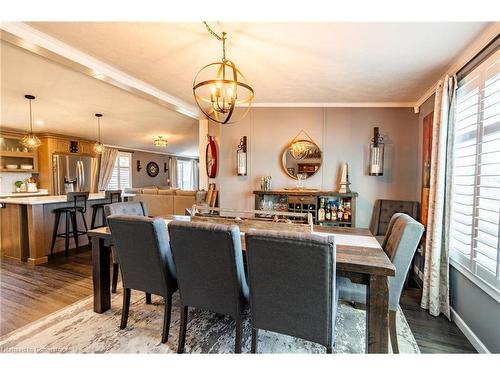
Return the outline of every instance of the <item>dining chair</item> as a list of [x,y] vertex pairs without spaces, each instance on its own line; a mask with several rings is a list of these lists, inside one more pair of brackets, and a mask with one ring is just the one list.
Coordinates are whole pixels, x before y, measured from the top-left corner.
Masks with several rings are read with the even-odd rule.
[[263,329],[311,341],[325,346],[327,353],[332,353],[335,341],[335,324],[338,296],[336,288],[336,250],[334,237],[300,233],[257,230],[250,230],[245,237],[250,296],[252,331],[251,353],[257,353],[258,330]]
[[168,224],[171,247],[176,267],[181,307],[178,353],[184,353],[189,307],[194,307],[216,313],[231,316],[236,322],[235,344],[235,353],[241,353],[242,330],[243,315],[248,301],[248,287],[244,269],[239,228],[235,225],[227,225],[207,223],[177,221],[173,221]]
[[162,336],[161,342],[164,343],[168,340],[172,306],[172,295],[178,288],[175,267],[170,249],[165,221],[159,218],[155,219],[146,217],[126,215],[111,215],[107,218],[111,231],[115,250],[119,257],[123,288],[123,305],[120,329],[124,329],[127,325],[130,303],[131,290],[137,290],[163,297],[165,303]]
[[[104,206],[104,212],[106,218],[111,215],[127,215],[144,216],[148,216],[146,207],[143,202],[130,201],[132,202],[120,202],[116,203],[108,204]],[[118,257],[112,246],[112,258],[113,262],[112,275],[112,293],[116,293],[117,284],[118,280],[119,264]],[[151,303],[151,296],[147,294],[146,299],[147,304]]]
[[[397,338],[397,331],[396,318],[401,294],[410,265],[424,230],[424,226],[408,215],[403,213],[396,213],[392,217],[388,225],[388,231],[382,243],[382,247],[389,258],[395,267],[395,276],[389,278],[388,284],[389,288],[389,331],[393,353],[399,353]],[[366,286],[364,285],[353,283],[347,278],[338,278],[337,282],[339,289],[340,299],[361,304],[366,304]]]
[[374,236],[381,242],[387,233],[389,224],[393,215],[397,213],[404,213],[418,221],[419,210],[420,206],[419,202],[415,201],[390,200],[384,199],[377,199],[375,202],[369,229]]

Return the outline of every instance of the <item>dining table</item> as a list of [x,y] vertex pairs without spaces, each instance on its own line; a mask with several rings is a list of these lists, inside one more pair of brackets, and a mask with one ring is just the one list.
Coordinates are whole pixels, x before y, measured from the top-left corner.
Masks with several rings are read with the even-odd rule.
[[[395,268],[377,240],[368,229],[360,228],[325,226],[314,225],[311,232],[323,236],[334,235],[336,247],[336,272],[337,276],[349,278],[352,282],[366,285],[366,343],[365,348],[367,353],[388,353],[389,330],[388,303],[389,299],[388,278],[395,275]],[[109,227],[101,227],[87,231],[91,240],[92,250],[93,304],[94,312],[103,313],[111,308],[111,276],[110,278],[112,236]],[[163,217],[166,225],[173,220],[191,221],[191,216],[168,215]],[[244,235],[242,231],[242,247],[244,251]]]

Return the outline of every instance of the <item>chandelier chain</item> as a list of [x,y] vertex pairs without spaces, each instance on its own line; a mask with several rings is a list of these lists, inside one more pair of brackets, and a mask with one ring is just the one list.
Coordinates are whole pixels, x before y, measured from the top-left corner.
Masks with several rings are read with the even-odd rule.
[[30,99],[29,98],[30,114],[30,134],[32,134],[33,133],[32,128],[32,102],[31,104],[32,100]]
[[222,36],[220,36],[212,30],[206,21],[203,21],[204,25],[205,23],[206,28],[210,34],[216,38],[217,40],[222,41],[223,49],[223,59],[225,62],[226,58],[226,52],[225,48],[226,36],[226,32],[222,32]]

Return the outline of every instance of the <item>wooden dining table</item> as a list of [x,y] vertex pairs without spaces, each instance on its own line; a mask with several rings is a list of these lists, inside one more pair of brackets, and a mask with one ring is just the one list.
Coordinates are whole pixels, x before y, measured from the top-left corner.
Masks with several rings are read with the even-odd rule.
[[[388,278],[395,275],[395,268],[377,241],[367,229],[318,226],[314,225],[313,232],[319,235],[334,235],[336,244],[336,266],[337,276],[346,277],[353,282],[366,285],[367,289],[366,298],[366,353],[387,353],[389,336],[388,327],[388,301],[389,297]],[[112,237],[108,226],[90,230],[87,235],[91,238],[92,248],[93,305],[95,313],[103,313],[111,308],[111,281],[110,274]],[[191,221],[189,216],[164,215],[166,224],[172,220],[178,220]]]

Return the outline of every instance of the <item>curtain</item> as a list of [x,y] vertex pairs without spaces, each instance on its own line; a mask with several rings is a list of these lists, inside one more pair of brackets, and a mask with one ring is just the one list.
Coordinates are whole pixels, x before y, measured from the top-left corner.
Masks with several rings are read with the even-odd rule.
[[173,156],[172,155],[169,159],[170,180],[170,187],[173,188],[177,188],[178,186],[178,173],[177,158]]
[[437,316],[442,313],[450,320],[449,289],[449,262],[448,237],[450,224],[449,217],[449,207],[451,187],[451,179],[455,98],[456,94],[456,77],[446,76],[444,80],[439,82],[436,89],[435,98],[431,162],[428,219],[424,256],[425,258],[421,307],[428,310],[431,315]]
[[111,179],[113,171],[118,154],[118,150],[113,148],[108,148],[106,147],[101,155],[100,164],[98,188],[99,191],[105,191]]
[[198,160],[194,159],[192,161],[192,175],[193,187],[192,185],[193,190],[199,190],[199,164]]

